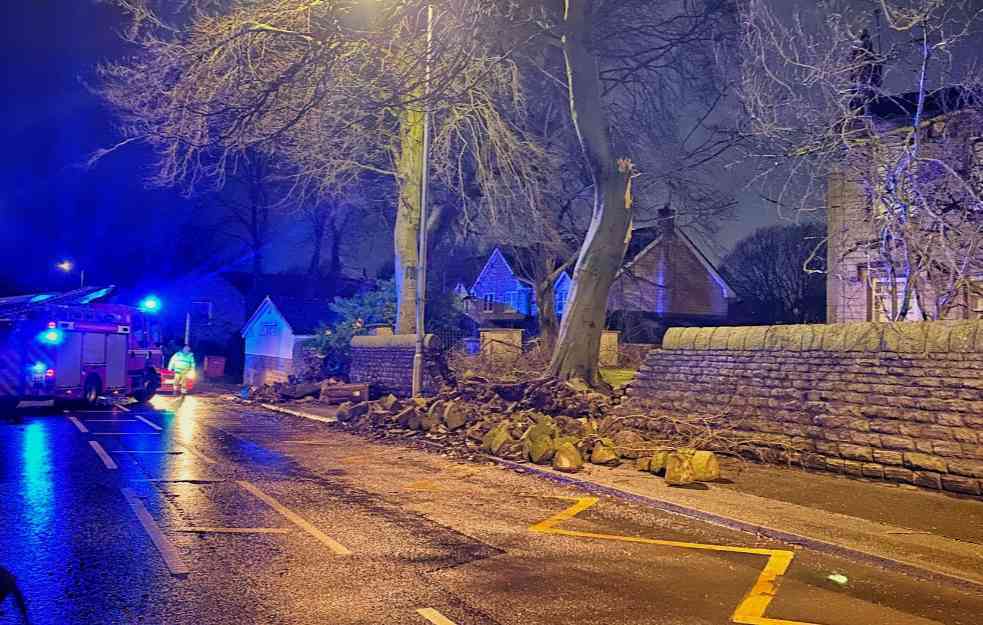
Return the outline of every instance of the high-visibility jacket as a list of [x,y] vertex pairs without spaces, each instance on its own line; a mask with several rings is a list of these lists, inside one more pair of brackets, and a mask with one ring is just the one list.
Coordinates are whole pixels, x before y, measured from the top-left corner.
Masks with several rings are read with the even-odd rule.
[[174,354],[169,361],[168,368],[176,373],[180,374],[195,368],[195,362],[194,353],[179,351]]

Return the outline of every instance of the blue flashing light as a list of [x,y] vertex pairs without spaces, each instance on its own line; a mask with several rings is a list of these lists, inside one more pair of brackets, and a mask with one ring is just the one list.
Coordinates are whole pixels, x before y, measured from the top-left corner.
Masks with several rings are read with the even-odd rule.
[[112,287],[106,287],[93,292],[80,298],[78,301],[82,304],[88,304],[99,299],[106,297],[112,291]]
[[151,314],[155,314],[160,311],[162,307],[162,303],[160,299],[154,295],[148,295],[138,305],[139,309],[143,312]]
[[58,345],[62,343],[64,339],[64,334],[62,330],[56,327],[50,327],[38,335],[38,341],[47,345]]
[[47,369],[47,365],[40,361],[33,364],[31,368],[32,372],[39,375],[44,373]]
[[34,296],[30,299],[30,303],[39,303],[50,299],[56,295],[53,293],[43,293]]

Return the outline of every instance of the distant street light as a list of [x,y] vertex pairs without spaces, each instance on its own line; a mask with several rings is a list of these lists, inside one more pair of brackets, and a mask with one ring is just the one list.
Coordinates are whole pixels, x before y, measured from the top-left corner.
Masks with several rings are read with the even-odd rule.
[[[64,260],[55,265],[56,267],[66,273],[70,273],[74,268],[74,263],[69,260]],[[80,288],[84,288],[85,278],[85,272],[82,268],[79,273],[80,273]]]

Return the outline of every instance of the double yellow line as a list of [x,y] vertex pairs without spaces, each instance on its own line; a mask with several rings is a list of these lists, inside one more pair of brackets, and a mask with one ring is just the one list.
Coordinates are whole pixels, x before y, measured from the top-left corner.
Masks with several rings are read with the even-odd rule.
[[731,616],[732,622],[744,625],[816,625],[803,622],[767,618],[763,615],[776,594],[779,579],[785,574],[794,556],[793,552],[788,550],[766,549],[682,542],[560,529],[556,526],[575,517],[579,513],[593,506],[599,499],[595,497],[563,498],[576,502],[566,509],[530,527],[530,531],[537,533],[664,546],[711,551],[760,555],[768,558],[764,567],[753,586],[737,607]]

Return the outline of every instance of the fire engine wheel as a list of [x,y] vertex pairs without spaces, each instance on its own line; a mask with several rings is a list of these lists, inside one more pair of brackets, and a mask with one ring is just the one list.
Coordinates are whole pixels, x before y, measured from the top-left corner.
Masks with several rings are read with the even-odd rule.
[[83,389],[83,400],[86,406],[94,406],[98,401],[101,390],[101,384],[97,377],[91,375],[85,382]]
[[147,402],[155,396],[160,384],[159,376],[154,373],[152,374],[146,374],[143,379],[141,388],[134,390],[132,397],[139,403],[143,403]]

